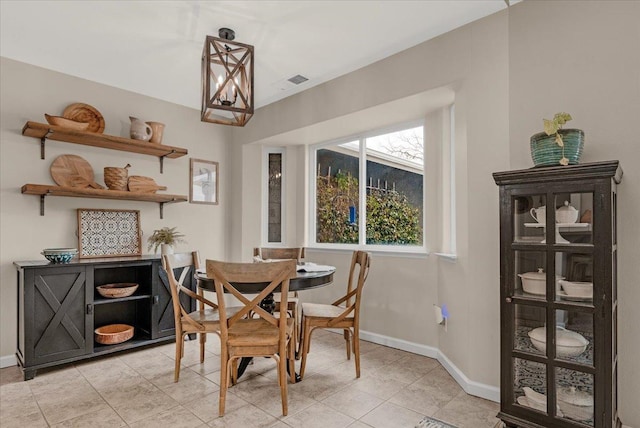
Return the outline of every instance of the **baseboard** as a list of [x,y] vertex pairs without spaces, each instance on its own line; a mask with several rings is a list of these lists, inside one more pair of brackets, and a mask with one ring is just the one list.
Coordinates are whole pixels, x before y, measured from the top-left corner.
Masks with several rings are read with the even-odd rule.
[[[500,391],[498,387],[480,383],[471,380],[443,353],[437,348],[419,344],[400,339],[360,330],[360,338],[367,341],[405,351],[437,359],[446,370],[463,389],[468,394],[496,402],[500,402]],[[342,330],[333,330],[337,333],[342,333]]]
[[4,368],[13,366],[17,365],[17,360],[15,356],[16,355],[6,355],[8,356],[4,356],[0,357],[0,368]]
[[[437,359],[439,354],[439,349],[425,345],[418,344],[400,339],[360,330],[360,338],[367,341],[405,351]],[[341,330],[335,332],[341,333]]]
[[497,387],[477,382],[471,380],[447,358],[445,354],[439,351],[438,360],[449,373],[464,390],[466,393],[495,402],[500,402],[500,389]]

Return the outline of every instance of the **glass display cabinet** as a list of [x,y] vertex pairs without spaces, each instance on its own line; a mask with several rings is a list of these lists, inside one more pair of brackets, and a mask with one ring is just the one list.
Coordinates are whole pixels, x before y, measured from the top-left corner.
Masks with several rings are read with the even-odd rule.
[[493,173],[500,190],[501,378],[501,410],[498,416],[509,427],[542,428],[567,427],[616,428],[622,426],[617,414],[617,380],[616,205],[616,185],[620,183],[622,172],[618,160],[580,165],[549,167]]

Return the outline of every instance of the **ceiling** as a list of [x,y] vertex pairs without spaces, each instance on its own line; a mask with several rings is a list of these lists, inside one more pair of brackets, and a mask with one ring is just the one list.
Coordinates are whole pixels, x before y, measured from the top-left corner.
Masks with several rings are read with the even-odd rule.
[[[9,58],[193,108],[200,109],[200,64],[205,35],[217,35],[219,27],[235,29],[236,41],[255,46],[255,106],[261,107],[357,69],[507,7],[505,0],[339,1],[91,1],[21,1],[1,0],[0,5],[0,55]],[[310,80],[297,86],[286,81],[299,73]]]

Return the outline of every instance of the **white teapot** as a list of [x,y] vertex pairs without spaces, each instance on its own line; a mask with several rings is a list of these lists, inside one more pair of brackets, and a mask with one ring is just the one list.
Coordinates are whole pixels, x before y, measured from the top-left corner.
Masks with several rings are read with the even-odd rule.
[[569,201],[565,201],[563,206],[556,210],[556,223],[575,223],[578,219],[579,211],[571,205]]

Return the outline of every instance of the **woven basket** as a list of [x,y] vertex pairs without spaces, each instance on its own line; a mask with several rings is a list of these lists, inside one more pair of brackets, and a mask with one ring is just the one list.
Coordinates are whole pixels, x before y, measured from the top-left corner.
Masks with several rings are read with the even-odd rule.
[[108,345],[122,343],[132,338],[134,334],[134,327],[126,324],[111,324],[95,329],[95,341],[98,343]]
[[104,179],[105,183],[110,190],[127,191],[128,189],[128,169],[130,166],[128,163],[124,168],[114,167],[104,167]]
[[[547,135],[544,131],[532,136],[530,141],[531,155],[535,166],[556,166],[560,165],[560,160],[563,156],[563,148],[557,145],[555,141],[555,135]],[[577,129],[563,129],[558,131],[562,136],[564,144],[564,155],[569,161],[569,165],[573,165],[578,164],[583,151],[584,141],[584,131]]]
[[95,287],[100,295],[107,298],[121,298],[131,296],[138,288],[140,284],[134,283],[114,283],[110,284],[107,284]]

